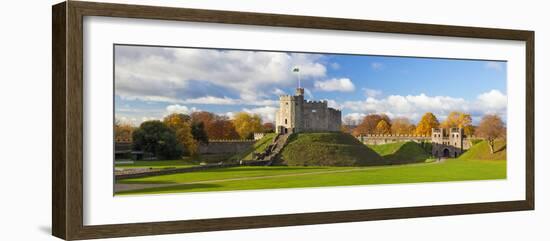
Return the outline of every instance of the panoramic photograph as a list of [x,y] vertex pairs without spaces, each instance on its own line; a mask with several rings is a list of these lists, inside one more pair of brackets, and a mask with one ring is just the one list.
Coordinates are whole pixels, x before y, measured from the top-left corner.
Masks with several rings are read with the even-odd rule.
[[114,195],[132,195],[325,187],[506,179],[507,61],[320,53],[128,45],[116,44],[114,48],[114,84],[113,155]]

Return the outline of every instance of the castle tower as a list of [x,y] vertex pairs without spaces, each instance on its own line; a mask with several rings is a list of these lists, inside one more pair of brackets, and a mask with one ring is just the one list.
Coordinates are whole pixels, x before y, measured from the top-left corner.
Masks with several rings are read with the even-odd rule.
[[301,130],[302,117],[302,113],[304,98],[303,96],[304,90],[303,88],[297,88],[295,96],[288,95],[284,95],[280,96],[279,105],[279,109],[276,113],[276,133],[284,134],[298,132]]
[[462,128],[451,128],[447,129],[441,128],[432,128],[432,134],[431,138],[432,146],[432,155],[435,157],[448,157],[455,158],[459,155],[464,151],[463,132]]
[[303,96],[304,94],[304,88],[298,87],[296,90],[296,91],[295,95],[298,96]]
[[462,143],[463,137],[462,139],[463,133],[463,132],[462,128],[450,128],[449,139],[449,144],[457,148],[462,149],[463,147]]

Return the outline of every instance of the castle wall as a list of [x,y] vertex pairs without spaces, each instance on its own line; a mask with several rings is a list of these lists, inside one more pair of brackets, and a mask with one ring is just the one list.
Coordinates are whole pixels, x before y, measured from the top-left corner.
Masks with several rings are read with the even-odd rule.
[[302,119],[303,126],[302,130],[311,132],[316,131],[339,131],[341,124],[341,112],[332,108],[328,108],[328,105],[326,101],[309,101],[303,103],[303,112]]
[[222,154],[237,153],[241,153],[245,151],[251,147],[256,142],[253,140],[219,140],[221,141],[210,140],[208,144],[199,144],[199,154]]
[[426,142],[430,141],[431,138],[429,136],[415,135],[384,135],[372,134],[370,135],[360,136],[356,138],[363,143],[369,145],[377,145],[393,143],[400,142],[406,142],[411,141],[419,143]]

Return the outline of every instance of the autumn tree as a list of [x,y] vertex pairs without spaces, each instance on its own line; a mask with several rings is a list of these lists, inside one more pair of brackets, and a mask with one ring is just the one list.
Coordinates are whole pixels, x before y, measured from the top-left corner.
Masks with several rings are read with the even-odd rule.
[[431,135],[432,131],[432,128],[436,128],[439,127],[439,122],[434,114],[430,112],[426,112],[422,117],[420,121],[416,127],[415,131],[417,135]]
[[403,135],[414,134],[415,128],[415,126],[411,123],[409,119],[405,117],[397,117],[399,118],[394,118],[392,121],[391,129],[391,133],[397,135]]
[[240,137],[239,136],[232,121],[228,120],[227,118],[217,117],[217,118],[206,126],[206,132],[210,140],[211,139],[237,139]]
[[201,122],[205,124],[205,125],[209,123],[210,123],[216,119],[216,115],[213,113],[205,111],[196,111],[198,112],[194,112],[190,115],[192,123],[199,123]]
[[391,128],[387,121],[383,119],[379,121],[376,127],[376,132],[377,134],[381,134],[386,135],[391,133]]
[[132,136],[133,132],[136,128],[128,123],[124,123],[116,119],[114,127],[115,137],[115,141],[120,142],[132,142]]
[[472,119],[470,114],[465,113],[461,112],[454,111],[449,113],[448,117],[441,123],[441,127],[446,128],[461,128],[464,130],[464,134],[468,136],[472,135],[474,130],[474,128],[472,125]]
[[494,143],[496,139],[500,138],[505,136],[506,129],[504,123],[498,115],[485,115],[482,119],[479,125],[476,130],[476,135],[485,139],[489,145],[491,153],[494,153]]
[[140,150],[145,152],[152,153],[159,159],[169,159],[180,158],[182,154],[182,146],[178,141],[175,132],[165,124],[157,119],[153,121],[144,121],[133,133],[133,150]]
[[192,157],[198,154],[198,143],[193,137],[191,130],[191,121],[190,123],[191,118],[188,115],[175,113],[167,116],[163,119],[164,124],[170,128],[174,131],[178,140],[189,153]]
[[269,122],[267,122],[262,125],[263,131],[265,133],[273,133],[275,131],[275,127],[273,123]]
[[383,114],[370,114],[366,116],[365,116],[363,120],[353,131],[353,135],[357,136],[376,133],[376,127],[381,120],[386,120],[387,124],[391,126],[391,121],[389,117],[387,115]]
[[257,114],[251,114],[244,112],[240,112],[235,115],[235,116],[233,120],[233,123],[237,132],[242,139],[249,139],[253,138],[253,133],[258,132],[262,132],[262,122],[261,117]]

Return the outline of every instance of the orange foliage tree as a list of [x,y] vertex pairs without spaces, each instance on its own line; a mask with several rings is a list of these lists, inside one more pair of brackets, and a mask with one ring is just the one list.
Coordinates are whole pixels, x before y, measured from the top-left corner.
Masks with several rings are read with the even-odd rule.
[[453,111],[454,112],[450,112],[446,120],[441,123],[441,127],[446,128],[461,128],[464,130],[464,134],[468,136],[474,134],[474,128],[472,124],[472,119],[470,114],[465,113],[461,112]]
[[381,134],[386,135],[391,133],[391,128],[387,121],[386,121],[383,119],[379,121],[376,127],[376,132],[377,134]]
[[414,134],[415,130],[416,127],[412,124],[408,118],[404,117],[397,117],[399,118],[394,118],[392,121],[391,129],[391,133],[397,135],[405,135]]
[[476,135],[484,138],[487,142],[490,148],[491,153],[494,153],[494,143],[496,139],[504,137],[506,132],[506,129],[504,124],[500,117],[496,115],[485,115],[482,119],[476,131]]
[[417,135],[431,135],[432,132],[432,128],[435,128],[439,127],[439,122],[434,114],[430,112],[426,112],[422,117],[416,128],[416,131],[415,131]]
[[366,116],[365,116],[363,120],[352,132],[354,136],[364,135],[368,134],[372,134],[376,133],[376,127],[381,120],[386,120],[387,124],[391,126],[391,121],[389,117],[387,115],[383,114],[370,114]]
[[188,115],[175,113],[167,116],[163,119],[164,124],[174,131],[177,139],[184,147],[189,153],[189,154],[193,156],[198,154],[198,143],[193,137],[191,130],[191,126],[190,119]]
[[238,112],[235,116],[232,122],[237,132],[242,139],[249,139],[253,138],[253,133],[258,132],[262,132],[262,122],[261,117],[257,114],[251,114],[244,112]]

